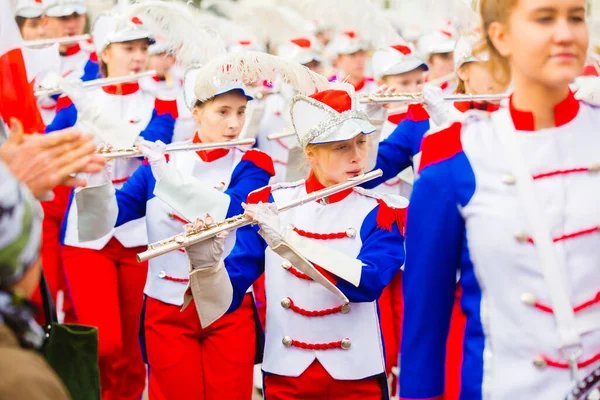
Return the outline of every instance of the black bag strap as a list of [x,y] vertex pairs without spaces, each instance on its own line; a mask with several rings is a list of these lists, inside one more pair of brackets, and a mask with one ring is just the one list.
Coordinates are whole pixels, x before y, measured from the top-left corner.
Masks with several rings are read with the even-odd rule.
[[52,297],[46,280],[43,271],[40,277],[40,290],[42,301],[43,310],[45,319],[45,327],[49,327],[58,321],[55,307],[54,302]]

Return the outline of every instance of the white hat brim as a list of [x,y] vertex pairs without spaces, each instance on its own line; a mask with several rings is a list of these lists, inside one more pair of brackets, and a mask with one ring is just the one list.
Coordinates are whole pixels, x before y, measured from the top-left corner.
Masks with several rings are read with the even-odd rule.
[[310,144],[320,144],[345,141],[352,139],[361,134],[372,134],[376,129],[369,121],[364,119],[353,118],[347,120],[336,126],[330,128],[319,135],[315,139],[310,142]]
[[75,13],[81,15],[86,14],[86,8],[83,4],[71,3],[65,4],[59,4],[48,7],[45,11],[44,14],[49,17],[63,17],[71,15]]
[[21,17],[24,18],[38,18],[42,16],[43,14],[43,9],[40,7],[29,6],[27,7],[23,7],[15,11],[15,16]]
[[404,62],[397,63],[393,65],[389,68],[384,71],[380,74],[380,77],[398,75],[412,71],[422,67],[424,68],[424,71],[428,71],[428,66],[423,62],[415,57],[414,59],[404,61]]

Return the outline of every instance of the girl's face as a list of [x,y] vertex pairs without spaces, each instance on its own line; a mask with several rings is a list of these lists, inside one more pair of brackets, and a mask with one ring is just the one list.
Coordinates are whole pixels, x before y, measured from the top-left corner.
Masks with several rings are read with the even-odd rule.
[[503,89],[493,78],[486,62],[471,62],[464,64],[459,68],[458,73],[459,78],[464,82],[466,94],[474,94],[472,95],[486,94],[501,93]]
[[495,22],[490,25],[489,35],[494,45],[502,55],[509,59],[514,81],[528,81],[552,88],[564,88],[580,74],[585,62],[588,45],[588,34],[585,18],[585,0],[520,0],[512,11],[507,24]]
[[40,39],[46,37],[46,31],[43,24],[41,22],[41,18],[25,18],[23,25],[21,29],[21,33],[24,40],[33,40]]
[[429,71],[429,75],[431,79],[435,79],[451,74],[454,70],[454,53],[453,52],[449,53],[444,53],[432,54],[429,59],[428,63]]
[[368,135],[360,134],[355,138],[344,141],[310,146],[306,149],[306,155],[313,172],[320,182],[326,187],[345,182],[348,178],[355,177],[363,173],[368,159],[369,139]]
[[148,70],[157,70],[157,76],[164,77],[170,70],[176,61],[175,57],[169,54],[157,54],[155,55],[150,55],[148,62]]
[[134,73],[139,73],[144,71],[147,63],[149,42],[146,38],[120,43],[112,43],[102,52],[102,59],[107,67],[108,77],[116,77],[125,76]]
[[198,135],[203,143],[210,143],[228,141],[237,139],[244,125],[246,117],[245,113],[248,100],[243,94],[236,90],[218,96],[204,103],[200,106],[195,106],[192,111],[192,115],[198,127]]

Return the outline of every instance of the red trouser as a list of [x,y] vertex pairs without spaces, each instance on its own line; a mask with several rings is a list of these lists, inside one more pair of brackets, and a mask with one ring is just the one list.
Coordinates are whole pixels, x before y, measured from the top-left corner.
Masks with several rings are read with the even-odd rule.
[[464,340],[464,335],[466,324],[466,317],[462,311],[460,304],[461,298],[461,288],[457,287],[448,337],[447,342],[445,376],[445,383],[444,400],[458,400],[460,395]]
[[63,263],[75,310],[76,320],[68,322],[97,326],[99,334],[99,361],[103,400],[114,399],[123,400],[134,399],[139,400],[145,387],[146,373],[138,338],[140,316],[143,303],[143,292],[148,268],[147,263],[138,263],[135,258],[135,254],[146,249],[144,247],[124,248],[117,239],[113,238],[102,250],[92,250],[67,246],[63,247]]
[[[57,186],[54,190],[54,199],[50,201],[41,202],[44,212],[41,248],[42,266],[47,283],[56,306],[57,291],[62,291],[64,296],[63,311],[72,319],[74,316],[72,303],[68,291],[63,267],[61,254],[60,235],[62,225],[66,212],[71,188],[64,186]],[[34,294],[32,301],[37,305],[39,310],[41,310],[42,305],[39,287]],[[43,318],[43,312],[38,313],[38,322],[44,323]]]
[[299,377],[291,377],[269,374],[265,374],[264,380],[265,400],[299,400],[304,399],[309,400],[381,400],[383,396],[380,379],[375,377],[361,380],[334,380],[316,359]]
[[403,315],[402,273],[402,271],[398,271],[387,287],[385,287],[378,301],[381,328],[384,342],[386,365],[386,374],[389,380],[392,375],[391,384],[391,396],[396,395],[397,383],[397,379],[392,373],[392,368],[398,366],[401,340],[401,331]]
[[247,294],[240,308],[233,313],[225,315],[205,329],[201,328],[200,322],[193,302],[182,312],[180,306],[170,305],[149,297],[146,298],[144,314],[144,334],[149,373],[149,400],[223,400],[227,399],[250,400],[252,396],[253,376],[253,369],[256,347],[256,326],[252,296]]

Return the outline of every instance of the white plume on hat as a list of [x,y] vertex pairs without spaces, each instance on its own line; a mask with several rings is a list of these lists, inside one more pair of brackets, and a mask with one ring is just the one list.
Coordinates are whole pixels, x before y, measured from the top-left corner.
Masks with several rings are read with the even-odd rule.
[[311,71],[307,68],[296,63],[285,60],[279,57],[260,52],[247,51],[224,55],[211,61],[200,69],[197,74],[194,93],[199,100],[204,101],[211,98],[225,82],[238,81],[248,85],[256,84],[265,81],[274,81],[278,78],[291,85],[300,93],[311,94],[316,91],[331,86],[326,78]]
[[202,64],[214,57],[225,53],[225,44],[216,31],[201,22],[201,18],[197,9],[182,3],[153,0],[138,2],[130,7],[126,13],[128,17],[140,17],[146,29],[162,39],[167,52],[176,55],[179,63],[184,66]]
[[15,12],[15,16],[26,18],[37,18],[42,16],[44,8],[42,3],[38,2],[34,0],[18,0],[16,3]]

